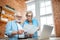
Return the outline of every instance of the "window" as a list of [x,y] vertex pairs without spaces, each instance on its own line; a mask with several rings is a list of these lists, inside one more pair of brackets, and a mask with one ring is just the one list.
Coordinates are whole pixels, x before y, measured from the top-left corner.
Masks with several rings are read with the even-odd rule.
[[32,11],[33,13],[33,17],[37,16],[35,14],[35,4],[30,4],[32,5],[27,5],[27,11]]
[[44,24],[48,24],[46,23],[47,19],[46,17],[41,17],[40,20],[41,25],[40,23],[41,27],[41,31],[42,29]]
[[53,21],[53,16],[52,15],[50,16],[45,17],[47,18],[47,25],[53,25],[54,24]]
[[45,8],[40,8],[40,15],[44,15],[46,13]]
[[46,9],[46,14],[52,13],[52,10],[51,6],[47,6]]
[[40,1],[40,8],[45,7],[45,5],[44,1],[42,1],[44,2]]
[[44,15],[47,14],[52,13],[51,1],[49,1],[43,0],[45,1],[41,1],[40,4],[40,15]]
[[[42,30],[44,24],[50,25],[54,27],[53,14],[51,4],[51,0],[42,0],[44,1],[40,1],[40,17],[41,29]],[[53,28],[52,34],[55,34],[55,29]]]
[[47,0],[46,2],[45,0],[45,6],[50,6],[51,4],[51,0]]

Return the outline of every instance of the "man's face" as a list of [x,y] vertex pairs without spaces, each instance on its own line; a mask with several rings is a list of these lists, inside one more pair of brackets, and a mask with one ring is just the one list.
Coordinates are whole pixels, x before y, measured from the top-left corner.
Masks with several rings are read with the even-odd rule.
[[17,22],[21,22],[22,17],[21,14],[17,14],[15,17],[15,18]]
[[27,15],[27,20],[30,21],[32,20],[32,14],[31,13]]

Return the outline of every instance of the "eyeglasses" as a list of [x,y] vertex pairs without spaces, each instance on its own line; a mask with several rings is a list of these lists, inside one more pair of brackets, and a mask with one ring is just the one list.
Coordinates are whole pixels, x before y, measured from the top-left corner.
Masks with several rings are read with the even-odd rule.
[[32,17],[32,15],[27,15],[27,17]]
[[17,16],[15,17],[22,18],[22,16],[21,16]]

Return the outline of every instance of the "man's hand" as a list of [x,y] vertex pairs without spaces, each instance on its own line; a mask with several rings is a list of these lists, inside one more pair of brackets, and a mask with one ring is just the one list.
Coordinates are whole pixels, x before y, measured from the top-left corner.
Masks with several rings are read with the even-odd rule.
[[21,34],[25,31],[23,30],[17,30],[19,31],[16,33]]
[[29,34],[29,37],[32,37],[33,35],[34,34]]
[[17,33],[17,31],[13,31],[12,34],[12,35],[16,35]]

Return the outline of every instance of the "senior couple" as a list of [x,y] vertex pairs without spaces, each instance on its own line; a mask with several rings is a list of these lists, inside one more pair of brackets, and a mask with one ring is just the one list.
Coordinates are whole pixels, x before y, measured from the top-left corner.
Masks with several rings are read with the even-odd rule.
[[[25,38],[27,36],[27,37],[36,38],[38,37],[38,34],[37,33],[38,30],[39,30],[38,21],[35,18],[33,18],[33,14],[32,11],[27,11],[27,13],[26,13],[26,20],[24,21],[24,23],[21,23],[22,16],[21,13],[18,12],[18,13],[15,14],[14,17],[15,17],[15,20],[12,21],[10,21],[6,24],[6,30],[5,30],[5,33],[9,37],[9,40],[18,40],[21,37]],[[35,26],[38,27],[38,30],[34,34],[27,34],[27,32],[24,31],[23,29],[24,25],[29,24],[29,25],[34,25]],[[27,35],[26,34],[27,34]],[[29,36],[28,36],[29,35]]]

